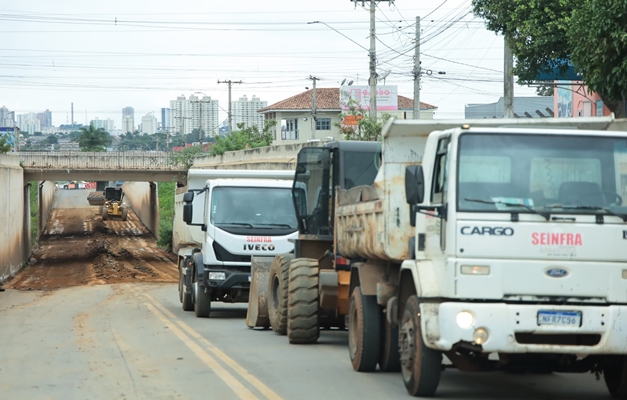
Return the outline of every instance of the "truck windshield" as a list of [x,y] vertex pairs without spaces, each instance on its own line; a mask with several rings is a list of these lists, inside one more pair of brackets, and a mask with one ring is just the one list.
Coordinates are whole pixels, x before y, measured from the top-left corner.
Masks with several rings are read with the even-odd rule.
[[292,231],[297,229],[297,223],[292,200],[291,188],[237,187],[215,187],[212,192],[210,223],[218,227],[226,227],[274,229],[291,229]]
[[614,137],[592,136],[524,134],[503,135],[493,134],[468,134],[460,135],[459,148],[457,206],[459,211],[508,212],[531,213],[541,211],[553,213],[600,213],[623,216],[627,213],[623,198],[627,199],[627,139]]

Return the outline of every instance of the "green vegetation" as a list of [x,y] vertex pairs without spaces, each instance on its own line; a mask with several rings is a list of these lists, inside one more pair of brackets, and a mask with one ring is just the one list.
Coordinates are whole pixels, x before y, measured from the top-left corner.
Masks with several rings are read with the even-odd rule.
[[618,117],[625,117],[625,100],[627,94],[627,34],[624,27],[627,22],[627,1],[608,2],[604,0],[473,0],[474,14],[485,20],[487,29],[502,34],[508,42],[516,59],[516,63],[513,73],[518,76],[518,83],[523,84],[533,83],[539,72],[550,72],[557,67],[563,72],[567,70],[569,59],[577,72],[582,73],[582,80],[590,90],[598,93],[611,111]]
[[213,156],[221,155],[228,151],[235,151],[250,148],[257,148],[271,145],[273,140],[273,136],[269,129],[277,125],[277,120],[265,120],[263,129],[260,131],[257,126],[245,127],[243,123],[237,125],[238,130],[233,132],[225,137],[216,137],[216,142],[210,149],[210,155]]
[[185,148],[180,151],[173,152],[169,154],[169,160],[171,164],[176,165],[180,165],[185,167],[185,169],[189,169],[192,165],[195,157],[201,155],[206,155],[206,153],[202,151],[202,146],[190,146],[192,147]]
[[112,139],[109,133],[104,130],[104,128],[95,128],[91,123],[89,127],[81,127],[80,129],[81,135],[77,138],[81,151],[87,152],[105,152],[107,146],[111,145]]
[[342,112],[339,116],[342,121],[348,119],[356,122],[356,125],[344,125],[341,123],[334,124],[344,136],[345,140],[368,141],[379,141],[381,136],[382,128],[391,117],[389,113],[383,113],[376,119],[369,116],[369,111],[365,110],[353,99],[349,99],[347,106],[349,110]]
[[9,152],[11,150],[11,146],[6,142],[6,138],[4,136],[0,136],[0,154]]
[[31,241],[32,247],[37,246],[38,242],[39,235],[38,226],[39,217],[38,204],[38,181],[30,181],[29,191],[30,195],[30,209],[31,231]]
[[159,182],[157,188],[158,192],[159,210],[160,215],[159,226],[159,236],[157,242],[158,246],[168,251],[171,251],[172,247],[173,223],[174,215],[176,184],[175,182]]

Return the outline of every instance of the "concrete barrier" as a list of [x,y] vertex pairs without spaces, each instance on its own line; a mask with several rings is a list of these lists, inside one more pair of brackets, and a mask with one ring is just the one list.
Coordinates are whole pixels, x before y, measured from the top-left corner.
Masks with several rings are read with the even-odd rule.
[[192,165],[196,168],[217,169],[240,169],[263,170],[295,170],[297,154],[303,147],[317,147],[322,146],[324,142],[320,142],[312,142],[284,145],[277,145],[244,150],[227,152],[220,156],[213,157],[209,156],[201,157],[197,157]]
[[125,202],[130,203],[134,211],[145,226],[158,238],[159,231],[159,208],[157,192],[157,185],[153,182],[126,182],[122,187],[125,197]]
[[40,236],[48,222],[56,193],[57,189],[54,181],[46,181],[44,182],[39,182],[39,186],[38,191],[39,195],[38,202],[39,211],[38,226],[39,230],[38,231]]
[[23,179],[23,171],[16,158],[5,155],[0,155],[0,181],[2,185],[2,190],[0,196],[0,283],[10,279],[26,263],[30,255],[31,244],[30,239],[30,221],[29,190]]

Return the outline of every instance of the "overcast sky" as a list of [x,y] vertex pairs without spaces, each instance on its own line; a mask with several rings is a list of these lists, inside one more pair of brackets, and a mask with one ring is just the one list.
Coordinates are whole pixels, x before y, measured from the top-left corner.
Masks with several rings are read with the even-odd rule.
[[[120,129],[123,106],[135,107],[135,124],[141,123],[141,116],[151,112],[161,121],[160,109],[178,96],[201,92],[220,102],[222,120],[226,118],[228,92],[226,84],[217,84],[218,80],[244,81],[233,87],[233,99],[255,95],[271,104],[311,88],[310,74],[319,78],[318,87],[337,87],[344,78],[365,85],[368,75],[369,20],[368,1],[365,8],[348,0],[318,0],[314,2],[278,0],[199,1],[195,0],[106,0],[0,0],[0,104],[18,113],[52,111],[54,126],[69,121],[70,105],[74,103],[75,121],[82,124],[96,117],[114,119],[116,127]],[[434,73],[423,77],[421,100],[438,107],[435,118],[463,118],[465,103],[495,102],[503,94],[503,38],[485,29],[482,21],[472,17],[470,0],[421,2],[414,0],[397,0],[392,4],[380,1],[376,12],[378,69],[380,74],[391,71],[384,83],[398,86],[399,95],[413,98],[413,54],[416,16],[422,16],[421,53],[423,71]],[[515,95],[534,95],[534,89],[516,86]],[[306,24],[313,21],[322,21],[334,29],[321,24]]]

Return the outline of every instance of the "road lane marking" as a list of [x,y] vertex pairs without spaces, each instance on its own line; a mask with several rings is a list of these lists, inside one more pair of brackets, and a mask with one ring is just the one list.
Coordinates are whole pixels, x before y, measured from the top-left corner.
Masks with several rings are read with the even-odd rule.
[[172,320],[191,336],[204,345],[207,349],[231,368],[245,380],[249,383],[265,396],[269,400],[282,400],[281,397],[244,368],[189,326],[179,319],[151,296],[138,288],[141,294],[146,298],[164,314]]
[[[146,300],[138,299],[158,318],[193,352],[231,389],[242,400],[249,400],[257,399],[257,397],[224,368],[212,357],[182,331],[164,315]],[[144,294],[140,290],[139,294]]]

